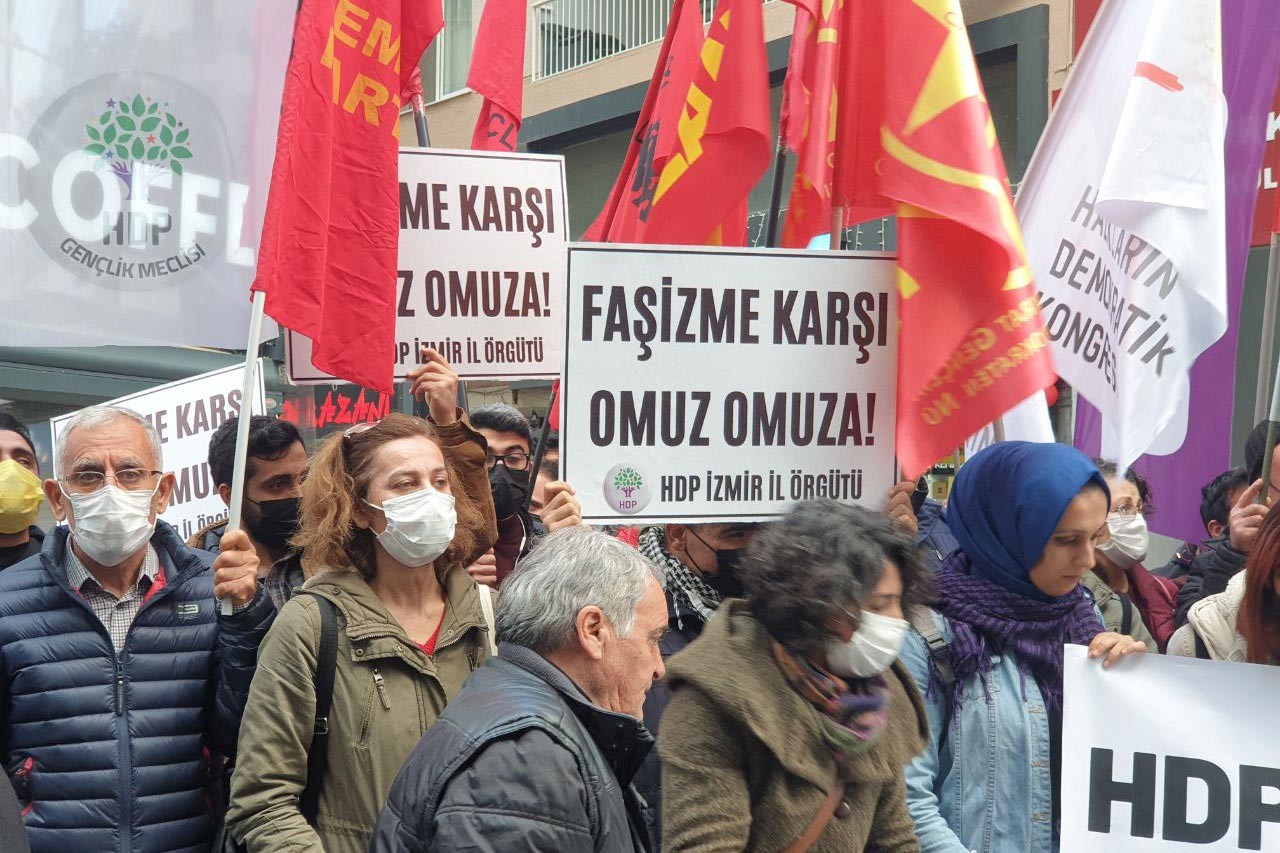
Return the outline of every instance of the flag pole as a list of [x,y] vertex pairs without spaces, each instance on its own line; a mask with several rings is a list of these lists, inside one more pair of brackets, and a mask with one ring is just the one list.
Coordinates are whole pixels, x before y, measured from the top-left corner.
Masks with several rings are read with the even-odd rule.
[[[1277,310],[1277,303],[1280,299],[1280,228],[1271,237],[1259,352],[1259,372],[1256,390],[1254,423],[1260,422],[1268,411],[1267,389],[1271,384],[1269,372],[1272,368],[1273,354],[1273,341],[1275,333]],[[1274,420],[1274,402],[1271,407]]]
[[[258,352],[265,305],[265,291],[258,290],[253,292],[249,332],[245,354],[245,363],[233,461],[231,494],[226,531],[232,532],[241,528],[244,486],[249,432],[259,366]],[[225,616],[232,616],[233,606],[229,598],[220,599],[220,613]]]
[[775,154],[773,179],[771,189],[766,232],[766,247],[776,247],[779,227],[781,194],[783,186],[787,155],[787,148],[781,126],[777,136],[777,142]]
[[549,399],[547,414],[540,429],[529,471],[529,488],[526,493],[523,510],[527,512],[532,498],[533,487],[544,459],[551,429],[551,415],[558,403],[556,389],[553,384],[553,391]]
[[1262,484],[1257,503],[1265,504],[1268,499],[1271,481],[1274,449],[1276,445],[1278,420],[1280,422],[1280,369],[1276,369],[1276,385],[1272,390],[1261,477]]
[[832,209],[831,230],[829,248],[833,250],[839,250],[843,248],[842,242],[844,222],[844,209],[841,205]]

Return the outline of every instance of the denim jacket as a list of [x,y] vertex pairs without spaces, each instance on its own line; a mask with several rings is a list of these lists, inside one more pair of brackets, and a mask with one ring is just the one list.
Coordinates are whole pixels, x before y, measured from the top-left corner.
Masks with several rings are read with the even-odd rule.
[[[900,658],[924,695],[931,736],[925,748],[905,769],[908,806],[924,853],[1057,853],[1058,841],[1053,821],[1049,722],[1043,698],[1033,678],[1023,680],[1012,655],[995,655],[986,690],[976,674],[964,686],[965,702],[953,713],[949,731],[943,732],[949,700],[940,690],[929,691],[928,647],[921,635],[912,629],[905,640]],[[945,640],[952,641],[951,625],[933,612]]]

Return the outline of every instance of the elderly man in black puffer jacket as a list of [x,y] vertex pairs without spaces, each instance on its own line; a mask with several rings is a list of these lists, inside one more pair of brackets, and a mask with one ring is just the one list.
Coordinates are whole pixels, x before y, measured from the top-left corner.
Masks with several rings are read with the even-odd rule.
[[[213,556],[187,548],[172,527],[156,520],[173,493],[173,475],[163,473],[159,437],[140,414],[110,407],[92,407],[75,416],[62,436],[58,467],[62,478],[44,483],[56,519],[70,523],[48,533],[41,553],[0,573],[0,756],[21,803],[31,850],[37,853],[209,851],[216,823],[208,795],[211,753],[232,754],[255,665],[257,649],[276,613],[271,601],[256,586],[257,559],[244,533],[229,534],[212,572]],[[214,590],[234,604],[233,615],[219,616]]]
[[497,605],[498,654],[473,674],[406,761],[393,786],[377,826],[369,853],[419,853],[462,850],[490,853],[531,850],[565,853],[643,853],[652,849],[631,779],[654,743],[640,719],[646,689],[664,673],[658,643],[667,625],[667,605],[650,563],[628,545],[603,533],[578,526],[555,532],[542,541],[506,581]]

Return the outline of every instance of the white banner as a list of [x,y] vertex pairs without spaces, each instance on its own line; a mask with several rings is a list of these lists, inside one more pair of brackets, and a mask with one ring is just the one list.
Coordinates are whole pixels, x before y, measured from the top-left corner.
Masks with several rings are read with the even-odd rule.
[[7,71],[0,90],[0,290],[0,346],[167,345],[244,346],[249,316],[248,288],[252,280],[272,160],[295,4],[264,0],[222,0],[216,3],[176,3],[171,0],[125,0],[103,3],[47,0],[4,4],[0,29]]
[[[424,149],[401,149],[399,162],[401,225],[399,238],[395,378],[400,381],[419,363],[422,345],[435,347],[464,379],[555,378],[561,363],[567,230],[568,226],[563,156]],[[305,336],[289,331],[286,344],[288,372],[294,383],[331,383],[337,381],[311,365],[311,342]]]
[[[239,364],[174,382],[104,403],[130,409],[144,416],[158,432],[162,444],[163,470],[174,473],[176,484],[168,509],[159,517],[174,527],[184,539],[207,524],[226,517],[227,511],[212,480],[207,460],[210,437],[226,420],[239,415],[244,366]],[[50,420],[56,477],[62,475],[56,469],[62,433],[76,412]],[[257,372],[257,385],[252,414],[262,414],[266,411],[262,369]]]
[[1145,452],[1165,454],[1178,450],[1185,438],[1189,389],[1187,374],[1197,357],[1226,331],[1224,140],[1226,120],[1222,83],[1220,0],[1127,0],[1106,3],[1094,24],[1020,188],[1017,204],[1058,371],[1103,414],[1102,454],[1124,467]]
[[1280,740],[1275,737],[1276,708],[1280,707],[1280,678],[1275,667],[1143,654],[1132,657],[1111,670],[1103,670],[1099,661],[1089,661],[1084,646],[1066,647],[1062,784],[1062,851],[1073,853],[1223,853],[1241,851],[1280,850]]
[[570,247],[568,327],[561,413],[563,478],[575,485],[585,521],[697,522],[763,520],[782,514],[796,501],[820,496],[878,506],[893,481],[897,358],[897,305],[894,258],[881,254],[581,244]]

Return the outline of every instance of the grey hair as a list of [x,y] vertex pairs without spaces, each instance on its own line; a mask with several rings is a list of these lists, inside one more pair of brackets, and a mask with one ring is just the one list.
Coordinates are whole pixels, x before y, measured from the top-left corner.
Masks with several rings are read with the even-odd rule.
[[521,645],[539,653],[555,652],[568,646],[576,634],[577,615],[585,606],[598,606],[620,636],[630,636],[636,611],[651,581],[661,583],[654,566],[635,549],[616,538],[581,524],[554,532],[544,538],[503,583],[496,607],[496,633],[498,642]]
[[98,405],[87,407],[76,414],[61,434],[57,462],[58,475],[67,474],[67,461],[66,456],[70,436],[77,428],[105,426],[122,418],[133,421],[142,427],[148,438],[157,468],[163,469],[163,461],[160,437],[150,422],[142,415],[134,411],[123,407]]

